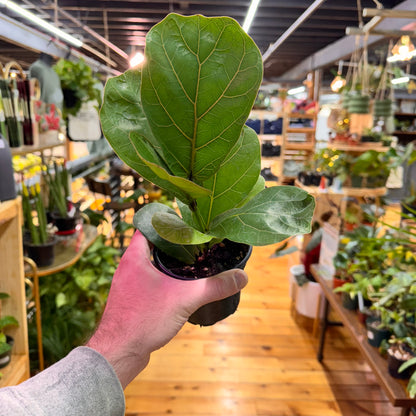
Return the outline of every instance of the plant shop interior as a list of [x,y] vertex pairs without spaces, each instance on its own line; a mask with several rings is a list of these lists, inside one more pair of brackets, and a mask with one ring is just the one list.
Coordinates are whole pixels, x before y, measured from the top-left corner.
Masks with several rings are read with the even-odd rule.
[[[126,416],[146,415],[213,416],[228,414],[243,416],[416,416],[416,0],[159,0],[150,1],[0,0],[0,391],[37,376],[87,342],[100,322],[115,272],[136,231],[147,237],[153,269],[165,280],[210,278],[227,269],[243,268],[248,276],[248,286],[229,298],[205,305],[193,312],[178,334],[164,347],[152,353],[149,364],[124,390]],[[0,397],[0,414],[15,415],[3,408]]]

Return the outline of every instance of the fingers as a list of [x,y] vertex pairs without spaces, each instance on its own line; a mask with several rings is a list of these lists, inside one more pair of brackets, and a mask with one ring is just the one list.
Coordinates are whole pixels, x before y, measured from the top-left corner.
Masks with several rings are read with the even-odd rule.
[[232,295],[238,292],[245,287],[248,282],[247,274],[243,270],[237,269],[233,269],[209,278],[200,279],[193,282],[186,282],[189,286],[187,294],[190,303],[191,309],[195,310],[208,303],[223,299]]

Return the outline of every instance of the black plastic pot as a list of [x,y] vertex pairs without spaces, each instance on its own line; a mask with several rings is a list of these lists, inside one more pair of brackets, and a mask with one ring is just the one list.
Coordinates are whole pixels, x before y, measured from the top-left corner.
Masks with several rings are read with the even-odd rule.
[[58,213],[53,212],[55,213],[51,213],[52,222],[56,226],[58,230],[57,234],[62,235],[67,235],[75,233],[77,224],[80,217],[78,212],[73,216],[63,217]]
[[375,317],[369,317],[366,319],[367,337],[369,344],[373,346],[378,348],[381,344],[383,340],[388,340],[392,332],[388,329],[384,328],[379,328],[373,323],[380,323],[379,318]]
[[359,297],[355,296],[352,298],[349,293],[345,292],[342,292],[342,297],[341,295],[342,300],[342,304],[345,309],[352,310],[356,310],[358,307],[358,298]]
[[[409,367],[405,370],[403,372],[399,372],[400,366],[408,360],[403,360],[398,358],[393,355],[395,346],[394,344],[390,346],[387,352],[388,371],[391,376],[398,379],[403,379],[405,380],[410,378],[410,377],[416,369],[416,365]],[[410,349],[403,346],[404,349],[411,353]]]
[[26,241],[24,243],[24,247],[27,253],[27,256],[35,262],[38,267],[44,267],[49,266],[53,263],[55,256],[55,252],[56,238],[52,238],[49,242],[39,245],[35,245],[30,242]]
[[[4,368],[5,367],[10,363],[11,359],[12,352],[12,348],[11,349],[1,354],[0,355],[0,368]],[[14,343],[14,339],[11,336],[7,335],[6,336],[6,341],[10,346],[11,347],[13,347]]]
[[[203,306],[196,311],[189,317],[188,322],[196,325],[205,326],[209,326],[215,324],[215,323],[224,319],[236,311],[240,300],[240,292],[221,300],[213,302]],[[161,256],[165,256],[156,246],[153,250],[153,257],[155,265],[162,272],[171,277],[182,280],[193,281],[196,279],[192,278],[180,276],[170,271],[162,262]],[[252,252],[252,247],[244,244],[240,244],[246,249],[246,255],[239,263],[229,268],[231,269],[236,268],[243,270]]]

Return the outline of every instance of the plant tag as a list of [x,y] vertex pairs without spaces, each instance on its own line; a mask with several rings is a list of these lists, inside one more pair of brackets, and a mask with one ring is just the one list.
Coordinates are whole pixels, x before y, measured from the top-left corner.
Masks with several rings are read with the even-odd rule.
[[367,335],[368,339],[372,340],[374,339],[374,335],[373,332],[369,331],[367,331]]

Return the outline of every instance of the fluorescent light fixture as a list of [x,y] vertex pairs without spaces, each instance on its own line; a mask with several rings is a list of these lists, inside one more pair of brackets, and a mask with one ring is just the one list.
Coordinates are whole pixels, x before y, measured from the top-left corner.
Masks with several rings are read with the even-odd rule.
[[404,76],[404,77],[395,78],[391,80],[391,83],[395,85],[396,84],[406,83],[409,82],[410,78],[408,76]]
[[287,93],[289,94],[287,95],[295,95],[303,92],[307,89],[306,88],[305,86],[301,86],[296,88],[290,89],[289,89]]
[[[387,60],[388,62],[392,62],[403,61],[403,60],[402,56],[398,55],[393,55],[387,58]],[[409,60],[416,56],[416,48],[415,50],[408,52],[406,56],[407,58],[407,60]]]
[[131,68],[135,67],[139,65],[144,62],[144,57],[143,53],[139,52],[138,52],[129,60],[130,68]]
[[83,42],[60,29],[54,26],[13,2],[9,0],[0,0],[0,5],[3,5],[23,17],[41,27],[42,29],[54,34],[63,40],[78,48],[80,48],[83,44]]
[[242,27],[245,32],[248,33],[257,10],[260,0],[252,0],[250,5],[244,22]]

